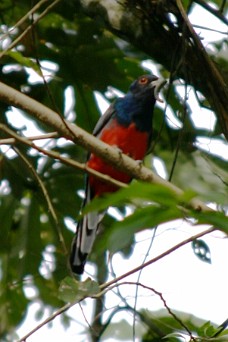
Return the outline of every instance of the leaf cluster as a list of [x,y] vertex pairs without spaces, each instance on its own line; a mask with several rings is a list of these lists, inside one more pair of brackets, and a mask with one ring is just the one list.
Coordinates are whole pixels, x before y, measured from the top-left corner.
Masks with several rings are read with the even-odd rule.
[[[144,29],[144,40],[141,36],[141,45],[129,31],[132,26],[122,22],[121,30],[115,30],[106,24],[107,16],[98,19],[90,14],[90,18],[79,2],[69,1],[60,1],[58,5],[48,10],[48,2],[43,2],[32,15],[26,15],[31,9],[31,1],[5,0],[0,3],[1,23],[1,45],[0,75],[1,81],[19,90],[23,91],[41,103],[55,110],[63,117],[68,118],[91,133],[100,115],[100,109],[93,91],[99,92],[108,102],[107,90],[109,85],[126,93],[131,80],[148,71],[141,62],[149,59],[153,61],[161,59],[156,71],[164,77],[169,75],[171,59],[166,50],[165,56],[157,40],[151,43],[152,36],[145,35],[148,24]],[[62,305],[65,299],[59,295],[59,284],[69,273],[67,262],[67,254],[60,239],[59,230],[69,251],[73,233],[66,225],[67,219],[75,224],[79,216],[82,201],[80,192],[84,187],[84,176],[81,171],[68,167],[17,142],[1,150],[0,161],[0,263],[1,267],[0,302],[1,321],[0,338],[5,338],[22,322],[31,302],[39,301],[40,309],[37,315],[41,318],[44,307],[48,306],[51,310]],[[134,207],[133,213],[121,221],[107,215],[103,222],[104,233],[95,247],[96,252],[90,257],[99,267],[101,262],[100,254],[109,249],[112,253],[121,250],[128,256],[134,244],[134,234],[138,231],[180,218],[193,217],[198,224],[207,223],[219,228],[227,233],[227,219],[223,213],[199,213],[190,211],[188,204],[196,193],[204,200],[226,208],[227,204],[227,185],[228,181],[227,164],[223,158],[201,150],[196,142],[199,137],[209,138],[212,143],[217,138],[220,142],[226,143],[219,124],[212,130],[196,128],[191,116],[193,110],[186,96],[183,100],[175,85],[171,84],[165,92],[167,111],[171,111],[179,125],[170,125],[170,120],[160,107],[156,107],[153,125],[153,141],[151,152],[144,163],[151,168],[153,157],[158,157],[163,162],[166,175],[172,174],[172,181],[185,191],[184,197],[179,197],[163,187],[137,183],[110,196],[94,201],[82,214],[89,210],[104,210],[114,205],[124,217],[126,206]],[[14,112],[14,118],[9,120],[9,112],[13,109],[0,102],[0,121],[22,136],[28,133],[28,122],[32,123],[40,130],[40,134],[50,132],[51,128],[24,113],[20,113],[27,121],[19,126],[16,119],[19,112]],[[64,141],[60,137],[48,141],[44,148],[56,151],[72,160],[85,161],[87,152],[80,147]],[[144,12],[144,6],[151,11],[150,2],[142,1],[126,2],[132,12],[141,20],[153,12]],[[51,201],[58,219],[58,229],[47,203],[47,199],[31,169],[36,171],[38,177],[44,186]],[[156,26],[156,37],[160,37],[159,24],[162,28],[161,33],[165,34],[165,24],[170,24],[172,36],[179,37],[181,33],[169,22],[165,14],[166,20],[161,26],[158,19]],[[228,70],[227,61],[223,58],[215,59],[222,70]],[[211,102],[200,94],[198,97],[200,109]],[[65,95],[68,89],[72,90],[71,108],[67,110],[69,98]],[[35,294],[31,299],[26,291],[26,286],[36,289]],[[180,74],[187,84],[193,84],[192,80],[182,72]],[[215,46],[218,51],[223,51],[224,42],[217,42]],[[26,157],[27,163],[15,152],[16,148]],[[36,82],[31,79],[31,72],[36,72]],[[7,134],[0,132],[0,139],[8,138]],[[181,62],[185,61],[184,50],[181,49],[182,57]],[[183,20],[179,19],[178,23],[183,29]],[[197,89],[203,80],[197,79]],[[72,287],[79,294],[82,289]],[[208,251],[205,245],[203,252]],[[189,5],[184,3],[186,10]],[[165,17],[159,14],[157,18]],[[24,17],[24,22],[18,22]]]

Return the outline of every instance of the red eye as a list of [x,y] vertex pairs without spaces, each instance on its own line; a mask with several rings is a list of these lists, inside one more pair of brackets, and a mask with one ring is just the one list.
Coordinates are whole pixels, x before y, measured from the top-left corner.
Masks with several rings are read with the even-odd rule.
[[139,83],[143,85],[148,83],[148,79],[146,77],[142,77],[139,81]]

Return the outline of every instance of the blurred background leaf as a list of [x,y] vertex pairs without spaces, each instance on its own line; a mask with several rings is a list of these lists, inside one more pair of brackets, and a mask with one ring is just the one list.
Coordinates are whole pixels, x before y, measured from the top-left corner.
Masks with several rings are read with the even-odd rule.
[[[164,91],[167,107],[155,107],[151,152],[145,160],[145,165],[158,171],[154,163],[155,158],[162,163],[164,176],[168,179],[172,173],[172,182],[186,191],[186,202],[196,193],[207,202],[214,202],[217,207],[227,210],[227,161],[221,155],[202,148],[199,138],[207,139],[205,144],[216,143],[227,144],[217,117],[209,129],[200,127],[194,123],[190,94],[197,92],[198,114],[206,121],[210,99],[198,91],[207,85],[204,73],[194,73],[194,82],[188,74],[171,69],[174,61],[192,70],[196,54],[186,56],[178,42],[183,31],[183,23],[174,3],[166,4],[169,8],[159,8],[152,2],[125,1],[126,9],[120,30],[107,24],[108,14],[98,6],[97,11],[98,16],[89,17],[95,8],[83,12],[80,1],[62,1],[48,12],[34,25],[34,20],[47,9],[48,2],[39,7],[33,16],[29,16],[15,29],[16,23],[31,10],[31,0],[5,0],[0,3],[1,22],[0,31],[1,37],[0,48],[1,52],[5,49],[31,25],[31,29],[16,45],[1,57],[0,72],[1,81],[27,94],[88,131],[92,131],[103,109],[98,104],[95,91],[107,101],[112,101],[116,89],[125,93],[133,80],[140,75],[148,72],[148,65],[155,67],[156,73],[168,78],[173,72],[182,75],[180,82],[171,84]],[[0,339],[4,339],[23,321],[31,301],[39,301],[40,305],[36,315],[41,318],[46,306],[51,312],[65,303],[59,296],[59,283],[69,275],[67,256],[62,247],[44,195],[31,171],[9,145],[1,147],[0,164],[0,272],[1,276],[0,293],[1,312]],[[183,217],[177,206],[179,199],[166,189],[135,183],[131,187],[92,203],[90,209],[101,210],[114,205],[122,221],[118,221],[115,215],[107,214],[102,223],[101,236],[89,258],[106,276],[104,254],[107,247],[113,251],[121,250],[127,258],[134,248],[135,232]],[[18,143],[17,148],[25,154],[46,188],[54,207],[65,242],[69,250],[82,203],[85,182],[83,173],[40,154]],[[52,131],[50,127],[22,112],[13,110],[10,106],[0,103],[0,121],[21,135],[36,135]],[[86,160],[87,151],[60,138],[46,140],[41,146],[81,162]],[[224,78],[228,78],[228,62],[226,56],[227,42],[223,39],[210,44],[216,53],[209,55],[214,59]],[[214,214],[196,213],[192,214],[198,222],[212,224],[227,233],[227,219],[222,212]],[[135,33],[142,18],[143,22],[144,45],[139,44]],[[30,299],[25,290],[26,285],[36,289],[34,299]],[[147,37],[146,31],[154,17],[156,12],[156,25]],[[149,330],[144,337],[145,341],[158,341]],[[125,20],[131,14],[136,20],[128,27]],[[65,314],[62,321],[68,326],[71,319]],[[166,328],[171,316],[161,320]],[[165,51],[158,45],[161,40],[167,45]],[[186,64],[185,58],[192,56],[192,65]],[[157,205],[144,206],[143,201],[153,202]],[[176,17],[176,24],[170,20],[170,12]],[[126,203],[133,211],[125,218],[127,212]],[[170,55],[173,50],[178,52],[174,59]],[[204,251],[207,256],[209,246],[203,245]],[[188,2],[184,2],[184,7],[190,10]],[[0,131],[1,139],[8,137]],[[220,1],[213,1],[215,5],[220,6]],[[166,329],[166,334],[171,333],[173,329]],[[110,98],[110,85],[114,91]],[[224,17],[220,9],[220,21]],[[189,325],[195,332],[197,327]],[[174,49],[169,51],[170,43]],[[66,94],[70,88],[71,96]],[[40,77],[42,71],[44,78]]]

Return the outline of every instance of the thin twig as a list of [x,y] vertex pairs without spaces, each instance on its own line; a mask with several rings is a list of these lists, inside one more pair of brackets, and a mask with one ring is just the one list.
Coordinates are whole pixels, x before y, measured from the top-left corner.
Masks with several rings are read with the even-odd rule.
[[[143,265],[141,265],[122,275],[110,281],[103,284],[99,287],[101,291],[95,295],[91,296],[91,297],[95,299],[99,298],[109,291],[111,290],[119,284],[118,282],[123,279],[127,277],[161,259],[171,253],[190,242],[196,239],[212,232],[216,229],[210,228],[189,238],[185,240],[184,240],[171,248],[158,256],[150,260]],[[71,303],[69,303],[64,306],[58,310],[52,315],[50,316],[44,321],[38,325],[33,329],[26,335],[21,339],[17,342],[25,342],[27,338],[31,336],[34,333],[41,328],[46,324],[53,320],[59,315],[66,311],[74,305],[79,303],[86,298],[86,297]],[[167,309],[167,304],[165,306]],[[142,286],[146,287],[145,285]],[[156,293],[159,294],[159,292]]]
[[224,9],[225,9],[226,1],[227,0],[223,0],[220,6],[219,11],[219,12],[223,13]]
[[223,83],[224,83],[224,81],[221,76],[220,74],[211,60],[208,56],[206,51],[201,41],[198,36],[194,30],[192,25],[186,13],[182,3],[181,0],[176,0],[176,3],[178,8],[192,38],[198,51],[200,51],[199,57],[200,56],[201,56],[206,64],[210,67],[211,71],[213,71],[213,76],[214,76]]
[[82,306],[80,301],[79,303],[78,303],[80,308],[85,321],[91,331],[92,328],[91,325],[88,320],[86,316]]
[[[60,118],[58,114],[53,111],[42,104],[24,94],[1,82],[0,83],[0,99],[4,102],[26,111],[34,117],[50,126],[59,132],[59,134],[79,144],[88,150],[96,154],[107,162],[114,166],[118,169],[130,175],[134,178],[144,181],[157,184],[163,185],[178,195],[182,195],[184,191],[173,184],[165,180],[151,171],[151,170],[139,164],[134,160],[126,155],[122,154],[121,155],[117,149],[103,142],[98,139],[74,124],[70,123]],[[197,199],[195,198],[190,201],[189,205],[196,210],[205,211],[211,211],[213,210]],[[71,128],[69,131],[66,127],[66,125]],[[62,121],[66,122],[65,126]]]
[[17,45],[23,38],[32,28],[34,24],[38,23],[55,5],[59,3],[62,0],[56,0],[51,4],[36,18],[32,24],[33,25],[30,25],[14,40],[5,50],[0,53],[0,58],[2,58],[6,53]]
[[[99,286],[100,292],[96,294],[91,296],[91,298],[97,299],[101,297],[106,293],[119,285],[119,281],[136,272],[137,272],[143,268],[148,266],[153,263],[159,260],[178,249],[179,248],[196,239],[212,232],[216,229],[213,228],[209,228],[211,229],[206,230],[187,239],[182,241],[165,252],[154,258],[149,261],[143,265],[141,265],[122,275],[110,281],[103,284]],[[48,317],[48,318],[38,325],[27,334],[18,341],[16,342],[26,342],[26,339],[45,325],[53,320],[59,315],[66,311],[70,308],[84,300],[84,299],[88,297],[89,296],[85,296],[85,297],[75,301],[76,302],[69,303],[64,306],[58,310],[52,315]],[[165,307],[167,308],[167,303]],[[145,285],[142,286],[146,287]],[[159,294],[159,292],[156,293]]]
[[212,106],[218,111],[219,115],[220,124],[222,128],[223,132],[228,140],[227,121],[227,108],[228,90],[222,75],[211,58],[210,58],[197,34],[196,33],[188,17],[184,8],[181,0],[176,0],[176,3],[187,29],[189,36],[194,43],[194,48],[200,63],[202,66],[202,70],[201,72],[206,78],[209,74],[210,76],[206,81],[207,91],[210,95],[210,102]]
[[[40,140],[51,139],[59,137],[59,134],[56,132],[53,132],[49,133],[36,136],[24,137],[30,141]],[[17,141],[17,139],[13,138],[7,138],[3,139],[0,139],[0,145],[12,145],[16,143]]]
[[218,33],[224,35],[228,36],[227,35],[227,32],[218,30],[216,29],[214,29],[207,27],[199,25],[193,24],[194,29],[195,28],[198,28],[202,30],[206,30],[212,32]]
[[[49,317],[39,324],[20,339],[16,342],[26,342],[27,338],[34,334],[36,332],[44,326],[55,319],[58,316],[65,312],[72,307],[77,304],[79,304],[85,299],[89,296],[86,295],[80,299],[76,299],[76,300],[70,303],[68,303],[59,309],[53,314],[49,316]],[[95,295],[91,296],[91,298],[96,299],[105,294],[108,290],[104,290]],[[82,310],[82,312],[84,316],[84,312]],[[84,317],[85,319],[85,316]]]
[[22,137],[17,134],[4,125],[0,123],[0,130],[1,130],[7,133],[11,136],[12,136],[14,140],[12,141],[18,141],[37,150],[38,151],[54,159],[56,159],[67,165],[71,166],[77,169],[87,172],[87,173],[95,176],[100,179],[104,181],[112,184],[119,188],[123,187],[127,187],[127,185],[126,184],[116,180],[109,176],[101,173],[87,166],[86,164],[78,162],[69,158],[63,157],[57,152],[48,150],[46,150],[36,145],[31,141],[24,137]]
[[[136,310],[138,294],[138,286],[136,286],[135,296],[133,316],[133,341],[135,341],[135,334],[136,316]],[[150,243],[146,253],[142,262],[142,265],[145,264],[146,261],[150,251],[151,251],[152,246],[156,235],[157,227],[156,225],[153,230],[153,235],[150,241]],[[139,272],[137,279],[137,282],[138,284],[143,270],[142,268]]]
[[191,340],[195,341],[195,339],[192,335],[191,331],[188,328],[181,320],[171,309],[167,304],[165,299],[162,293],[153,288],[143,284],[139,282],[132,282],[124,281],[126,282],[119,283],[115,286],[126,285],[134,285],[138,287],[140,286],[153,292],[160,297],[160,298],[168,312],[181,326],[185,329],[191,338]]
[[63,249],[65,255],[69,254],[68,253],[68,250],[65,244],[65,243],[60,226],[59,221],[54,208],[52,204],[52,202],[50,198],[47,190],[43,182],[37,173],[33,166],[26,157],[18,148],[14,147],[15,152],[18,154],[23,161],[28,167],[32,173],[40,187],[42,191],[44,197],[47,203],[48,208],[52,217],[54,221],[57,232],[58,237]]
[[[101,333],[102,335],[103,325],[103,313],[105,309],[105,300],[104,295],[106,294],[102,294],[96,300],[94,304],[93,312],[92,323],[90,327],[90,331],[91,341],[93,342],[100,341]],[[107,280],[108,274],[108,268],[105,257],[105,252],[103,252],[103,256],[100,261],[98,266],[97,273],[97,282],[99,283],[103,283]]]
[[[33,47],[35,58],[37,65],[38,66],[40,75],[43,81],[44,86],[47,92],[47,94],[51,102],[53,108],[60,116],[61,117],[59,109],[54,99],[54,97],[51,91],[50,90],[48,83],[43,73],[42,66],[39,59],[38,55],[36,39],[38,32],[35,31],[36,29],[36,27],[34,17],[32,13],[32,18],[31,31]],[[36,32],[36,34],[34,33]]]
[[180,129],[177,140],[176,147],[172,164],[170,173],[168,178],[170,182],[171,182],[174,172],[180,151],[182,140],[184,134],[185,126],[184,127],[186,120],[187,114],[187,110],[186,106],[187,102],[187,85],[185,82],[185,90],[183,108],[183,112],[184,110],[183,117],[183,121],[182,119],[183,127]]
[[0,40],[3,40],[9,36],[15,29],[16,28],[20,27],[20,25],[24,23],[30,16],[32,14],[42,6],[45,2],[50,1],[48,0],[41,0],[30,10],[16,23],[14,24],[12,28],[10,28],[7,32],[0,36]]
[[201,0],[194,0],[195,4],[196,3],[205,9],[209,12],[216,17],[225,24],[228,25],[228,21],[226,17],[222,13],[224,9],[225,4],[224,6],[226,0],[224,0],[220,9],[221,10],[218,10],[210,6],[207,1]]
[[156,257],[146,262],[146,263],[135,268],[112,280],[101,285],[99,289],[105,289],[117,282],[133,274],[150,265],[170,254],[181,247],[199,238],[216,230],[214,227],[212,227],[202,232],[192,236],[187,239],[182,241],[164,252]]
[[75,305],[74,301],[73,303],[68,303],[58,310],[53,314],[50,316],[45,320],[39,324],[27,334],[17,341],[18,342],[26,342],[27,339],[41,328],[45,325],[53,320],[58,316],[65,312],[70,308]]

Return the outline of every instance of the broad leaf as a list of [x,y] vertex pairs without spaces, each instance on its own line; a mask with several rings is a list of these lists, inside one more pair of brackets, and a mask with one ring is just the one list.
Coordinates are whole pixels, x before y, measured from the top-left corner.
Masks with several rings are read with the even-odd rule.
[[62,280],[60,285],[59,292],[59,298],[66,302],[74,302],[76,303],[87,297],[90,297],[95,295],[99,293],[99,285],[94,281],[89,278],[82,282],[80,282],[72,278],[68,277],[66,277],[66,278]]

